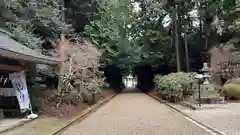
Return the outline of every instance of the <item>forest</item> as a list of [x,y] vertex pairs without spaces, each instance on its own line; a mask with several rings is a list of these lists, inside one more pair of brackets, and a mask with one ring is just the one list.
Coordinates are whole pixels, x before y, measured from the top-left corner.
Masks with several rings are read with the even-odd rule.
[[71,89],[70,85],[73,80],[77,80],[88,90],[98,91],[102,85],[106,82],[116,89],[124,87],[121,81],[122,77],[128,75],[130,72],[135,75],[143,82],[148,83],[148,79],[152,80],[155,74],[165,74],[182,71],[187,72],[197,72],[202,66],[203,62],[209,62],[208,50],[215,46],[219,48],[239,45],[239,38],[240,17],[239,13],[234,13],[240,9],[240,2],[236,0],[138,0],[0,0],[0,27],[10,31],[12,38],[28,47],[33,49],[45,55],[61,57],[64,60],[59,69],[54,69],[49,68],[43,72],[41,66],[36,69],[38,73],[44,73],[44,76],[62,75],[65,77],[60,78],[60,93]]

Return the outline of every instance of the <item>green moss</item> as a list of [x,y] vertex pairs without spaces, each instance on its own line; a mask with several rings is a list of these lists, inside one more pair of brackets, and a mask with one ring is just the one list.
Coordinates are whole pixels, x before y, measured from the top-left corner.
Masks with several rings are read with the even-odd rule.
[[225,97],[236,99],[240,100],[240,84],[226,84],[223,86]]

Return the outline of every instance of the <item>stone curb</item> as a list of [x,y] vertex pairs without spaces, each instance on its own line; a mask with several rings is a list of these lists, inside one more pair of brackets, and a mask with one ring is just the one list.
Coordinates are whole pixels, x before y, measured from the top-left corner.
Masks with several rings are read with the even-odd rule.
[[201,122],[185,113],[179,109],[170,104],[166,101],[165,101],[158,97],[150,94],[148,92],[147,95],[164,104],[174,110],[178,112],[182,115],[197,123],[198,124],[199,124],[204,127],[208,129],[209,130],[210,130],[219,135],[227,135],[221,131],[219,131],[219,130],[212,127],[208,125]]
[[52,135],[56,135],[60,133],[66,129],[77,121],[79,121],[79,122],[83,120],[92,113],[96,111],[97,109],[101,107],[107,103],[116,96],[119,94],[113,94],[112,96],[101,101],[87,109],[84,110],[80,115],[75,118],[59,129],[55,131],[52,133],[50,134]]
[[199,107],[194,106],[189,103],[185,102],[180,102],[181,105],[189,108],[193,110],[202,109]]
[[[201,107],[197,105],[194,105],[188,102],[180,102],[180,106],[181,105],[185,107],[187,107],[193,110],[202,110],[211,109],[222,108],[218,106],[211,106],[207,107],[201,106]],[[219,105],[223,105],[228,103],[221,103],[223,104],[217,104]]]
[[8,128],[4,130],[0,131],[0,134],[4,133],[17,128],[20,127],[24,126],[24,125],[33,121],[39,118],[34,118],[36,119],[32,119],[21,122],[20,123]]

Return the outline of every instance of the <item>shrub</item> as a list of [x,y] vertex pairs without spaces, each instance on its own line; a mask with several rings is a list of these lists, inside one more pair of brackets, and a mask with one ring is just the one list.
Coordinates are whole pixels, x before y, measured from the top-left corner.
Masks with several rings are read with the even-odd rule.
[[189,92],[188,91],[191,89],[191,86],[194,81],[191,74],[189,73],[177,72],[179,73],[173,73],[166,75],[162,76],[160,75],[156,75],[154,80],[156,85],[156,89],[157,93],[163,96],[167,99],[170,99],[175,102],[183,99],[184,94]]
[[223,92],[225,97],[232,99],[235,99],[240,100],[240,84],[225,84],[223,87]]
[[84,93],[96,94],[100,92],[101,88],[103,85],[103,78],[101,77],[102,73],[99,69],[100,65],[99,60],[99,58],[101,54],[93,45],[87,42],[87,41],[76,35],[71,36],[67,40],[63,35],[56,48],[54,55],[61,58],[62,62],[59,67],[60,81],[58,89],[58,102],[61,103],[65,96],[69,93],[74,89],[74,83],[74,82],[79,86],[75,86],[78,90],[80,95]]

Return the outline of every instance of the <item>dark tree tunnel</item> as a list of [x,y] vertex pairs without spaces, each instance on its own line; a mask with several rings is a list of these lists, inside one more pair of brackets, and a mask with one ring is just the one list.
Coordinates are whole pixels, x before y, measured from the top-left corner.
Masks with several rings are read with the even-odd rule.
[[103,69],[105,77],[106,77],[106,80],[105,81],[109,84],[111,89],[112,89],[116,92],[118,93],[122,92],[122,91],[125,87],[122,80],[123,80],[123,75],[122,77],[121,71],[118,67],[114,66],[109,66]]
[[[137,86],[136,86],[140,91],[144,92],[148,92],[153,89],[154,89],[154,85],[155,85],[153,80],[154,78],[154,73],[151,67],[151,65],[146,65],[144,66],[137,66],[133,69],[133,73],[137,78]],[[123,76],[121,70],[115,66],[109,66],[103,69],[106,80],[105,80],[110,86],[110,88],[114,90],[114,91],[119,93],[122,92],[125,87],[125,86],[123,82]]]
[[137,85],[136,87],[143,92],[148,92],[152,90],[152,88],[153,90],[155,85],[153,79],[154,79],[154,75],[153,71],[151,67],[151,65],[145,65],[143,66],[136,66],[134,69],[134,74],[136,75],[137,79]]
[[[167,65],[159,67],[154,70],[151,65],[138,65],[133,68],[133,75],[136,76],[137,80],[137,86],[136,86],[140,91],[144,92],[148,92],[154,89],[155,85],[154,80],[154,75],[157,74],[167,74],[172,71]],[[116,66],[109,66],[103,69],[106,80],[105,80],[110,86],[110,88],[119,93],[122,92],[125,87],[124,83],[123,82],[123,72]]]

